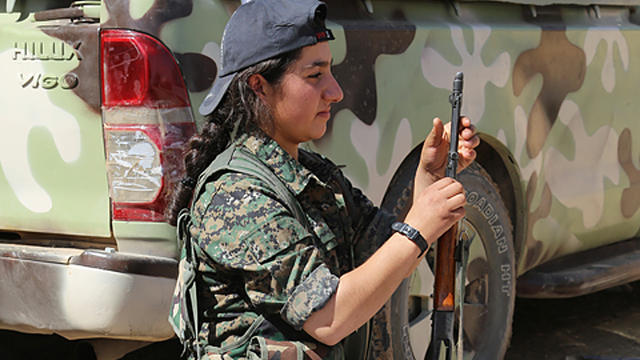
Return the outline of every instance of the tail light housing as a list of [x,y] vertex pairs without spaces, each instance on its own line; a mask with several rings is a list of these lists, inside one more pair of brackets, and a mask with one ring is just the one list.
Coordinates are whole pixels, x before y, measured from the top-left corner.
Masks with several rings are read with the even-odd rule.
[[149,35],[131,30],[106,29],[101,31],[101,89],[106,161],[112,207],[112,219],[122,221],[143,221],[160,222],[166,220],[165,213],[170,193],[184,173],[182,155],[187,139],[196,131],[185,84],[178,66],[172,54],[161,42]]

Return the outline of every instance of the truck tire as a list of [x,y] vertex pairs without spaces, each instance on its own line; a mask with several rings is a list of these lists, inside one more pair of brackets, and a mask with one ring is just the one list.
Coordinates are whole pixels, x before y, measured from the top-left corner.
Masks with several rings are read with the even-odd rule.
[[[513,232],[509,214],[492,179],[479,164],[474,163],[457,177],[464,186],[467,199],[466,215],[460,225],[461,237],[470,240],[469,260],[466,271],[463,324],[464,359],[502,359],[509,344],[515,297],[515,260]],[[430,251],[413,275],[401,284],[391,298],[392,316],[392,339],[394,359],[423,359],[430,341],[433,282],[433,264],[434,252]],[[405,162],[393,179],[383,201],[382,207],[394,213],[400,218],[404,218],[413,201],[411,197],[415,167],[419,153],[414,152]]]

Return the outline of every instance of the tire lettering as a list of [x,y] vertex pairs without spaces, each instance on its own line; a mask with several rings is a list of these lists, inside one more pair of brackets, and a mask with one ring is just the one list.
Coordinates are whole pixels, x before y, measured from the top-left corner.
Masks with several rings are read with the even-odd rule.
[[502,236],[504,231],[503,232],[503,227],[500,225],[496,225],[498,226],[492,226],[492,230],[494,234],[494,237],[497,239]]
[[488,222],[492,230],[499,255],[508,251],[508,244],[504,234],[504,228],[499,222],[499,217],[495,209],[490,202],[488,202],[486,198],[481,196],[475,192],[469,192],[467,195],[467,203],[478,210]]
[[481,213],[483,213],[483,209],[486,203],[486,199],[483,197],[481,197],[479,201],[474,204],[473,207],[477,208]]
[[511,272],[511,268],[510,264],[503,264],[500,266],[501,274],[501,279],[503,282],[502,287],[501,285],[501,290],[506,296],[510,296],[511,282],[512,277]]
[[483,213],[484,217],[488,219],[493,215],[495,210],[491,204],[487,204],[487,205],[483,211]]
[[507,242],[504,236],[496,240],[498,251],[499,254],[502,254],[508,250]]
[[473,205],[477,199],[478,198],[478,194],[475,192],[469,192],[471,193],[467,193],[466,197],[468,198],[466,199],[468,204],[472,204]]

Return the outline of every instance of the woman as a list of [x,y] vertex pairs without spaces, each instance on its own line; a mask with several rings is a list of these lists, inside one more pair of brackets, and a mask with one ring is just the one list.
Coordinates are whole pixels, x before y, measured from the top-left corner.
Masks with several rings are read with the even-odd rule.
[[[185,344],[193,356],[226,359],[262,358],[303,359],[344,359],[343,339],[374,318],[371,358],[382,358],[389,355],[383,306],[403,279],[410,275],[422,259],[427,247],[464,215],[465,196],[461,184],[444,176],[449,130],[436,118],[424,144],[414,186],[413,204],[401,227],[390,214],[376,208],[344,179],[338,167],[318,155],[299,149],[301,143],[324,136],[332,105],[343,98],[342,90],[331,73],[332,58],[328,43],[334,37],[324,25],[326,5],[316,0],[255,0],[239,7],[227,24],[222,42],[222,68],[212,90],[200,108],[201,113],[210,114],[201,134],[190,141],[190,149],[185,158],[187,176],[176,192],[172,205],[174,223],[180,210],[192,203],[190,231],[197,261],[196,340]],[[209,181],[192,200],[195,182],[207,166],[227,148],[243,149],[268,167],[297,199],[307,219],[298,220],[264,179],[235,172],[227,172]],[[468,118],[463,118],[459,147],[461,170],[473,161],[479,140]],[[179,336],[184,337],[187,294],[182,273],[177,285],[171,320]],[[417,237],[406,231],[407,227],[420,231]]]

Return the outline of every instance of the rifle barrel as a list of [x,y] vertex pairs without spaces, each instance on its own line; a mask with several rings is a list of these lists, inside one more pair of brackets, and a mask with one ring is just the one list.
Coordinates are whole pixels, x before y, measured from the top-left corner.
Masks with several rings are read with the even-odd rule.
[[[430,360],[435,359],[439,360],[441,352],[445,354],[445,359],[450,360],[454,352],[454,338],[455,302],[455,275],[456,268],[455,251],[459,225],[455,224],[437,240],[435,270],[434,299],[434,310],[432,318],[432,330],[430,347],[425,357]],[[445,173],[446,177],[456,178],[458,158],[458,139],[462,101],[463,73],[457,72],[454,79],[452,92],[449,98],[452,108],[450,145]]]

